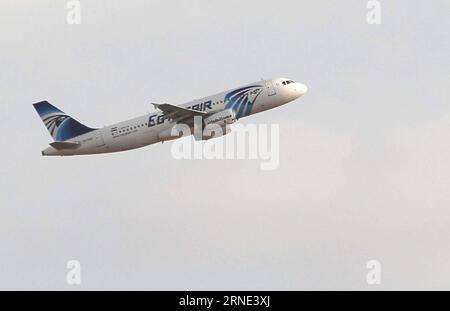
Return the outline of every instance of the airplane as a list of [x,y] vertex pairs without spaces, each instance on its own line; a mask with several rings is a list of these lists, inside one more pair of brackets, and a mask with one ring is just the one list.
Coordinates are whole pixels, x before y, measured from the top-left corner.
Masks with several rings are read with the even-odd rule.
[[263,80],[214,95],[189,102],[178,106],[166,103],[160,104],[153,104],[157,110],[146,115],[101,128],[92,128],[84,125],[46,101],[37,102],[33,105],[54,140],[49,147],[41,152],[42,156],[66,156],[100,154],[124,151],[138,148],[157,143],[176,139],[183,136],[173,134],[173,127],[179,124],[184,124],[195,131],[195,120],[201,120],[200,126],[204,128],[211,125],[218,127],[222,131],[213,131],[221,134],[213,136],[203,135],[194,135],[195,139],[205,140],[225,135],[230,132],[229,125],[244,117],[283,105],[304,95],[307,91],[307,86],[287,78],[276,78],[269,80]]

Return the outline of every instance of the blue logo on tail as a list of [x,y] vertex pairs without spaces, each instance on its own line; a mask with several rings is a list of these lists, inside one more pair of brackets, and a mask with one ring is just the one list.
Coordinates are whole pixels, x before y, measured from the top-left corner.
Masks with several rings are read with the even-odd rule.
[[34,106],[45,125],[55,141],[63,141],[88,133],[95,130],[94,128],[87,127],[63,112],[46,101],[45,101],[34,104]]

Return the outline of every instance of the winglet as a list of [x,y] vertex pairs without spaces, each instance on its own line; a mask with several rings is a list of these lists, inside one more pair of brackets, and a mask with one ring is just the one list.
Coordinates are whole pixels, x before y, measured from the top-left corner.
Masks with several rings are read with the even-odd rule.
[[154,109],[158,109],[160,105],[161,104],[153,103],[154,102],[150,103],[156,108]]

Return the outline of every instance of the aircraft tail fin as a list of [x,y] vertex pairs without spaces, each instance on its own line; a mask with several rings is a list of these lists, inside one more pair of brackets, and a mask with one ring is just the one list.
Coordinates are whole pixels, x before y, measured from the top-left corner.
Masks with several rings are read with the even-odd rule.
[[33,104],[34,107],[53,138],[56,142],[65,141],[92,131],[96,129],[86,126],[71,117],[56,107],[52,105],[47,101],[42,101],[37,103]]

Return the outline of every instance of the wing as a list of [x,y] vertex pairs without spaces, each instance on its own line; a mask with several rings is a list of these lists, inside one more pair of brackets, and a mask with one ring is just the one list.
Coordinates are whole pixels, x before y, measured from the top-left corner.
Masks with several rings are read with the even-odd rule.
[[169,104],[158,104],[152,103],[155,107],[156,108],[160,109],[167,117],[175,119],[182,119],[191,117],[196,116],[202,116],[206,115],[206,113],[201,111],[194,110],[181,107]]

